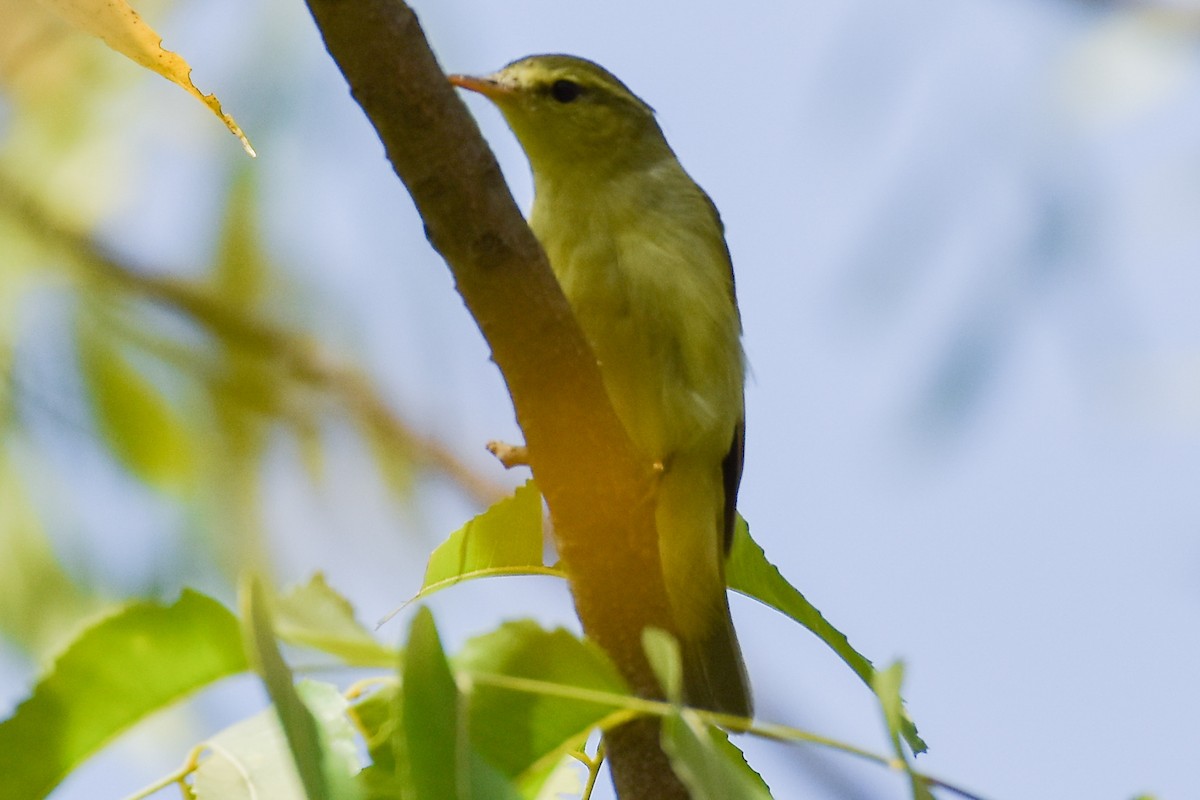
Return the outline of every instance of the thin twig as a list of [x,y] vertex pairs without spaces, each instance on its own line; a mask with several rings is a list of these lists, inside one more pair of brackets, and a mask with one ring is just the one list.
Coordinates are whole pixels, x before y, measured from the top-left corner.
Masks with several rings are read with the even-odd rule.
[[478,474],[439,440],[419,433],[394,413],[365,372],[357,366],[341,361],[318,343],[309,338],[241,312],[193,282],[137,269],[114,255],[93,238],[69,227],[19,184],[0,173],[0,204],[45,242],[62,250],[91,277],[183,314],[210,333],[258,357],[276,360],[299,380],[332,396],[358,421],[392,447],[411,456],[415,462],[450,479],[475,503],[485,508],[509,493],[504,487]]

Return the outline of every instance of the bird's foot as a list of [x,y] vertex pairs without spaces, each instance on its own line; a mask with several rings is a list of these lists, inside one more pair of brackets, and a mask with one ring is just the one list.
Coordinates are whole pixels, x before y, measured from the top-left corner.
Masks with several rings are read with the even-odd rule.
[[523,445],[513,445],[503,442],[494,440],[487,443],[486,448],[494,456],[508,469],[518,466],[529,466],[528,453],[527,447]]

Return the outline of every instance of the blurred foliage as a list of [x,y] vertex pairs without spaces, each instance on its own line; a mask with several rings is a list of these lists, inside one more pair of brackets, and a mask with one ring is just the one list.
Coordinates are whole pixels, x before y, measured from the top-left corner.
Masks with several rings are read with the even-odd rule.
[[[819,744],[909,774],[914,798],[928,798],[928,785],[951,786],[910,769],[903,745],[909,724],[899,695],[901,672],[896,668],[877,674],[877,691],[897,756],[890,758],[803,731],[633,697],[610,659],[594,644],[562,629],[549,631],[530,621],[512,621],[468,641],[455,657],[447,655],[429,609],[417,609],[403,650],[386,648],[357,621],[350,603],[318,577],[277,597],[258,578],[242,580],[238,616],[208,596],[187,590],[171,605],[144,601],[124,603],[82,629],[63,649],[12,717],[0,723],[0,795],[17,798],[40,798],[111,739],[156,712],[227,677],[256,670],[273,702],[273,710],[252,715],[197,744],[179,769],[131,797],[143,798],[177,782],[188,797],[356,800],[362,797],[440,800],[444,797],[550,799],[567,786],[577,795],[577,783],[565,780],[576,757],[594,778],[597,761],[584,751],[590,737],[643,713],[664,717],[663,745],[676,770],[698,798],[763,800],[770,790],[718,726],[786,742]],[[372,675],[343,693],[330,683],[307,681],[297,684],[279,643],[333,655],[349,666],[374,667]],[[648,656],[668,673],[663,682],[679,686],[678,643],[664,632],[647,632]],[[507,499],[485,514],[479,528],[491,530],[513,516]],[[780,592],[778,572],[744,589],[751,597]],[[372,761],[363,769],[360,744]]]
[[[417,432],[395,413],[370,376],[321,343],[318,331],[303,330],[281,301],[295,294],[295,278],[264,249],[257,172],[244,162],[217,184],[224,213],[208,236],[216,244],[210,261],[184,276],[161,264],[139,263],[105,244],[95,229],[121,210],[133,153],[119,118],[143,74],[64,20],[99,13],[122,18],[122,8],[71,0],[45,4],[0,0],[0,100],[6,108],[0,133],[0,423],[3,433],[0,533],[7,547],[0,630],[32,653],[45,653],[56,634],[99,602],[87,599],[104,588],[80,586],[57,564],[51,535],[63,519],[48,525],[42,519],[48,509],[77,507],[69,481],[58,478],[44,449],[85,438],[108,453],[110,464],[144,485],[147,498],[179,507],[191,544],[206,551],[231,585],[239,569],[252,565],[271,570],[264,542],[261,481],[264,461],[283,436],[295,441],[313,480],[321,480],[325,429],[345,422],[362,436],[388,483],[409,503],[414,476],[431,472],[446,478],[473,502],[487,505],[500,491],[466,467],[442,444]],[[36,620],[31,612],[37,588],[54,587],[54,612]],[[74,357],[30,338],[48,327],[61,331]],[[152,55],[158,38],[135,14],[119,24],[132,24]],[[159,15],[170,3],[139,3],[142,14]],[[160,576],[169,586],[186,576]],[[90,21],[108,30],[111,22]]]

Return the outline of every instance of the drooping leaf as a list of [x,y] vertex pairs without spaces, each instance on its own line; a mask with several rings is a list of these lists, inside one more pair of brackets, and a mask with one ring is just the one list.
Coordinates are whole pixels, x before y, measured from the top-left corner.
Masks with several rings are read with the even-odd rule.
[[264,358],[259,341],[248,353],[244,319],[259,313],[267,290],[272,268],[258,234],[258,196],[255,170],[239,170],[230,183],[211,282],[214,300],[233,313],[207,315],[207,325],[219,344],[213,378],[210,382],[216,416],[230,458],[238,465],[236,481],[257,480],[257,471],[269,438],[269,423],[281,414],[287,383],[282,367],[275,358]]
[[211,383],[215,407],[232,458],[247,461],[251,475],[256,472],[271,437],[272,427],[281,422],[287,424],[299,447],[302,463],[316,481],[321,479],[324,455],[318,413],[321,404],[310,402],[306,394],[312,390],[304,384],[309,377],[297,372],[296,350],[307,345],[301,338],[271,324],[283,304],[279,301],[289,288],[270,256],[261,234],[258,171],[241,165],[229,182],[219,241],[210,281],[216,313],[207,313],[204,322],[219,344],[215,378]]
[[43,5],[51,9],[73,25],[104,40],[110,47],[142,66],[159,74],[178,85],[209,108],[241,142],[247,154],[253,157],[255,153],[248,140],[232,117],[224,112],[215,95],[205,95],[191,82],[191,67],[180,55],[162,48],[162,38],[123,0],[39,0]]
[[384,646],[355,618],[353,607],[346,598],[329,586],[321,573],[317,573],[305,584],[291,588],[277,599],[274,606],[276,631],[280,638],[290,643],[308,646],[339,657],[349,664],[360,666],[391,667],[396,663],[397,655],[394,649]]
[[[614,710],[615,706],[586,699],[522,691],[504,686],[502,681],[475,681],[468,699],[471,721],[471,739],[476,749],[492,764],[510,777],[518,777],[537,764],[580,747],[591,729]],[[539,681],[591,691],[627,696],[629,688],[606,655],[595,645],[562,628],[547,632],[530,619],[505,623],[497,629],[468,641],[453,663],[466,675],[481,674]]]
[[461,581],[485,575],[547,573],[553,572],[543,566],[543,541],[541,496],[534,483],[530,481],[517,489],[513,496],[497,503],[455,532],[431,554],[419,597]]
[[86,629],[70,644],[12,717],[0,724],[0,798],[40,798],[93,753],[141,719],[222,678],[244,671],[247,664],[236,619],[221,603],[187,589],[172,606],[142,601],[130,604]]
[[[207,752],[192,775],[191,790],[196,800],[306,800],[306,795],[278,715],[273,707],[233,725],[200,744]],[[316,722],[327,751],[348,777],[358,771],[356,735],[347,718],[348,703],[335,685],[303,680],[296,687],[297,693]]]
[[431,613],[423,607],[417,613],[413,621],[403,663],[400,702],[399,770],[404,800],[520,800],[521,795],[513,785],[472,747],[469,735],[470,718],[445,655]]
[[832,626],[808,600],[784,578],[778,569],[768,561],[762,548],[751,537],[745,521],[739,517],[733,545],[726,566],[726,580],[730,588],[766,604],[795,620],[815,634],[846,662],[864,682],[870,684],[874,669],[870,662],[850,645],[845,635]]
[[906,716],[901,696],[904,668],[902,662],[895,662],[886,669],[875,673],[872,686],[879,698],[885,722],[896,758],[903,764],[909,775],[913,800],[935,800],[925,781],[913,773],[901,741],[905,724],[909,722]]
[[89,393],[98,428],[117,459],[134,474],[147,483],[160,488],[177,490],[187,488],[195,478],[194,445],[187,426],[154,385],[131,365],[107,333],[88,325],[79,325],[77,332],[77,344],[81,371]]
[[272,700],[305,795],[310,800],[355,800],[358,788],[352,779],[359,767],[352,751],[348,770],[347,753],[330,749],[313,714],[300,698],[291,672],[280,654],[274,633],[264,590],[256,579],[250,578],[240,594],[248,648],[254,653],[254,663]]
[[769,789],[759,774],[749,766],[740,750],[730,742],[726,734],[714,726],[705,724],[695,712],[682,709],[663,718],[661,741],[675,772],[688,789],[692,800],[772,800]]
[[216,294],[224,305],[252,312],[261,307],[269,291],[273,268],[262,241],[258,222],[260,206],[259,201],[258,171],[241,166],[235,172],[229,184],[221,230],[213,271],[213,284]]
[[[733,545],[726,566],[726,578],[729,588],[756,599],[788,616],[808,629],[835,652],[873,691],[875,670],[871,662],[852,647],[845,636],[825,619],[822,615],[802,594],[785,579],[777,568],[768,561],[762,548],[752,539],[746,521],[739,516]],[[918,734],[915,726],[905,713],[901,728],[902,734],[914,753],[926,752],[927,747]]]

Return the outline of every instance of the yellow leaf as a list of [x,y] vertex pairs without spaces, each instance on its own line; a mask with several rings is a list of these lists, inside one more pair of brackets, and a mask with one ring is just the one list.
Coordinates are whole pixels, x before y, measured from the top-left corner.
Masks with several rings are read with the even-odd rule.
[[247,138],[232,117],[224,112],[215,95],[202,93],[191,80],[191,67],[183,57],[162,47],[162,38],[123,0],[41,0],[42,4],[57,13],[71,24],[102,39],[112,48],[139,64],[167,78],[209,107],[239,139],[246,152],[252,157],[256,155]]

